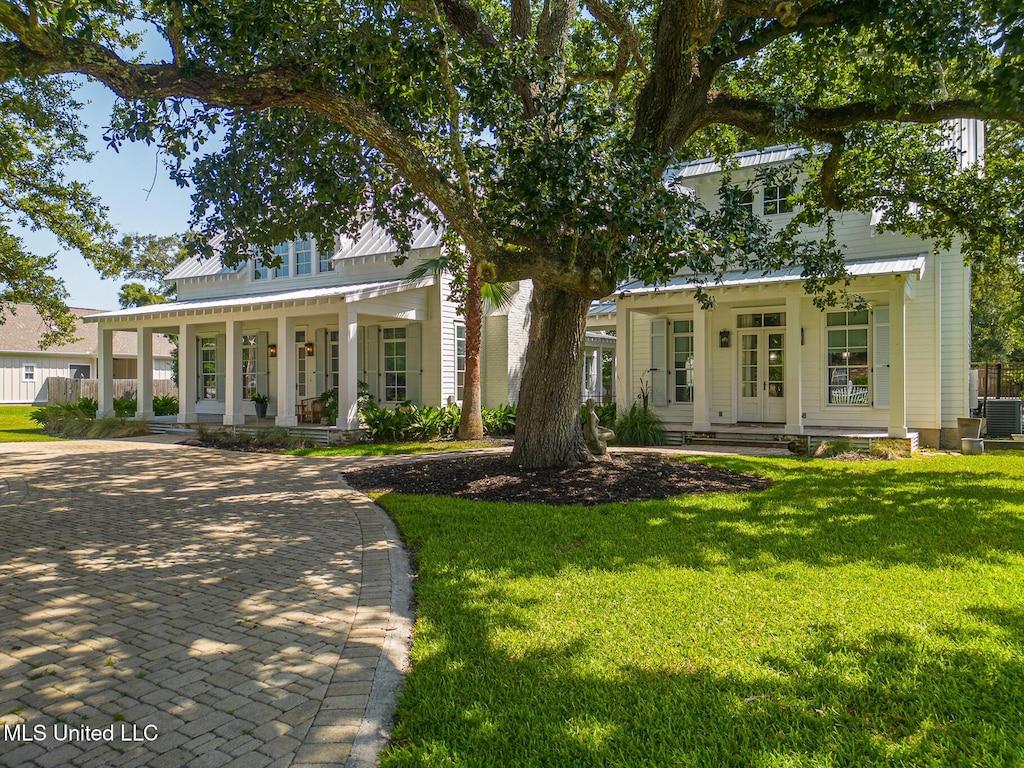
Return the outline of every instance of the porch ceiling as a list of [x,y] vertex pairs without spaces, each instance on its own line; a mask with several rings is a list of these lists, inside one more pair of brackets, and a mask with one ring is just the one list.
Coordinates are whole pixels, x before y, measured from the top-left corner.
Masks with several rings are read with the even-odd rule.
[[415,280],[401,279],[349,285],[321,287],[281,292],[201,300],[179,301],[163,304],[132,308],[90,315],[84,318],[87,322],[98,322],[104,320],[160,320],[218,312],[251,311],[310,306],[333,300],[340,300],[350,303],[432,286],[436,282],[433,274]]

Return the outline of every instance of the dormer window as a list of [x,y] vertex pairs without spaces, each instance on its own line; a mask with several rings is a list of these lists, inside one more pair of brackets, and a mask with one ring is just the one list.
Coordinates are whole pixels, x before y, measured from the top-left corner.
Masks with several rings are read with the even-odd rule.
[[792,204],[788,201],[789,196],[793,194],[793,187],[790,183],[786,185],[770,185],[765,187],[763,201],[763,211],[764,215],[773,215],[792,212]]
[[275,260],[280,259],[280,266],[276,267],[274,274],[275,278],[285,277],[289,277],[289,269],[290,251],[288,243],[285,243],[274,246],[274,254]]
[[740,194],[739,203],[739,208],[748,215],[753,215],[754,194],[752,190],[749,190],[741,195]]
[[263,263],[258,250],[254,248],[253,263],[253,280],[267,280],[270,276],[268,267]]
[[295,241],[295,260],[296,268],[295,272],[296,276],[312,274],[313,261],[312,244],[311,240],[307,239]]

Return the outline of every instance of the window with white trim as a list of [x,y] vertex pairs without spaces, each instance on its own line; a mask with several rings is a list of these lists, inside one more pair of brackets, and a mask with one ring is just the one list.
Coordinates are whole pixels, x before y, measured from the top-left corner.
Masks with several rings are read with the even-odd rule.
[[22,369],[22,382],[36,382],[36,364],[23,364]]
[[289,277],[290,248],[288,243],[274,245],[273,251],[275,260],[280,259],[280,265],[274,268],[274,278]]
[[217,383],[217,340],[215,336],[208,336],[197,339],[199,348],[198,385],[198,400],[217,400],[218,388]]
[[464,323],[455,323],[455,360],[456,382],[456,399],[462,402],[464,395],[466,364],[466,328]]
[[828,403],[846,405],[870,405],[869,330],[869,313],[867,309],[852,311],[834,311],[826,313],[828,392]]
[[318,255],[319,273],[331,272],[335,270],[335,265],[332,259],[332,254],[330,248],[321,248],[319,244],[314,242]]
[[384,400],[390,402],[401,402],[408,399],[406,328],[382,328],[384,381]]
[[270,276],[269,268],[263,263],[259,249],[253,248],[253,280],[267,280]]
[[738,205],[741,210],[749,215],[753,215],[754,194],[752,190],[748,190],[740,195]]
[[793,187],[790,183],[785,185],[769,185],[764,188],[763,207],[763,213],[766,215],[772,215],[792,212],[793,208],[788,199],[793,193]]
[[694,362],[694,325],[693,320],[674,320],[672,326],[673,400],[678,403],[689,403],[693,401]]
[[296,276],[312,274],[313,259],[312,244],[309,238],[295,241],[295,272]]

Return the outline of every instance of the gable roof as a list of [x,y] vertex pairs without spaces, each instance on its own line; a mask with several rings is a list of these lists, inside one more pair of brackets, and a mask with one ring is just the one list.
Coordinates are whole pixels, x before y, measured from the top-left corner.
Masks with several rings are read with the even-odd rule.
[[[53,355],[96,356],[98,343],[97,325],[82,321],[86,316],[105,312],[105,310],[82,308],[68,308],[77,318],[75,335],[80,337],[75,341],[41,350],[39,346],[39,339],[50,329],[32,304],[18,303],[9,306],[4,312],[0,326],[0,353],[31,353]],[[137,335],[132,332],[115,332],[113,336],[113,353],[115,357],[124,356],[134,357],[137,353]],[[172,345],[163,335],[153,334],[153,353],[155,357],[171,357]]]

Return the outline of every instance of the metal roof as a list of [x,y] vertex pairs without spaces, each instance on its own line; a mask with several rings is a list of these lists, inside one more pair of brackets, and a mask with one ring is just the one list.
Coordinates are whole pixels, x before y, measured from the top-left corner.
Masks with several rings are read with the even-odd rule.
[[[621,286],[616,293],[621,296],[626,293],[650,293],[662,291],[671,291],[694,290],[701,284],[708,289],[746,285],[751,286],[787,282],[797,282],[805,279],[800,266],[796,265],[780,270],[764,273],[734,271],[725,273],[720,281],[708,281],[703,283],[696,281],[694,275],[673,277],[665,284],[651,285],[636,281]],[[912,256],[888,257],[875,259],[852,261],[846,263],[847,272],[854,277],[890,274],[909,274],[916,273],[919,279],[923,277],[926,260],[926,253]]]
[[[365,256],[392,254],[398,254],[400,250],[397,244],[381,226],[369,220],[360,227],[355,237],[339,236],[337,243],[337,247],[331,257],[333,261]],[[223,236],[219,234],[210,241],[215,255],[209,258],[189,257],[164,276],[165,281],[222,275],[231,275],[243,270],[248,261],[244,261],[234,267],[226,267],[218,256]],[[440,245],[442,241],[441,232],[437,230],[428,222],[414,230],[409,251],[428,249]]]
[[242,269],[246,262],[241,263],[234,267],[228,267],[223,264],[219,256],[221,243],[224,235],[217,235],[211,239],[210,243],[215,255],[209,258],[201,258],[197,256],[191,256],[183,261],[162,278],[167,281],[197,277],[234,274]]
[[[375,222],[369,221],[361,226],[355,237],[341,236],[338,243],[338,247],[331,260],[335,261],[365,256],[388,254],[398,254],[400,250],[397,244],[384,229]],[[414,230],[408,251],[432,248],[441,244],[442,240],[441,232],[427,222]]]
[[[785,162],[808,153],[803,147],[785,146],[775,146],[760,150],[749,151],[736,154],[732,157],[736,162],[736,167],[740,169]],[[687,178],[717,173],[723,170],[721,164],[713,158],[706,158],[682,165],[675,169],[674,178]]]
[[274,293],[202,300],[180,301],[103,313],[89,316],[87,321],[96,321],[102,319],[127,319],[145,317],[170,316],[212,310],[226,310],[252,308],[267,305],[307,302],[325,298],[337,298],[352,301],[427,287],[434,284],[435,278],[431,275],[415,280],[390,280],[348,285],[312,288]]
[[608,314],[614,314],[616,310],[616,305],[614,300],[610,301],[596,301],[592,303],[588,311],[588,315],[593,316]]

